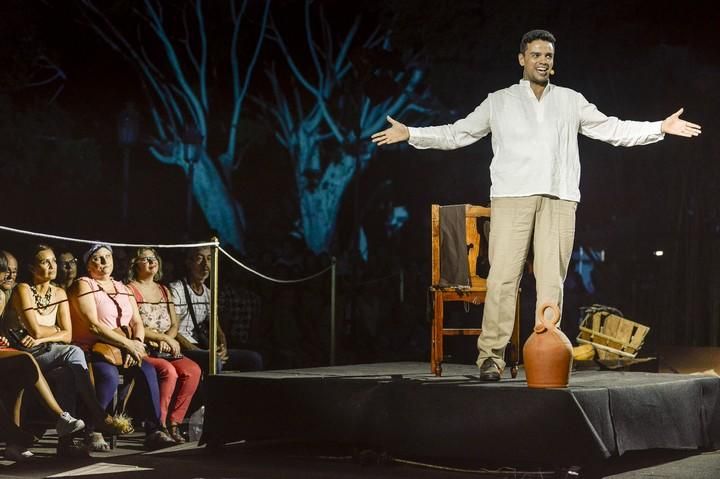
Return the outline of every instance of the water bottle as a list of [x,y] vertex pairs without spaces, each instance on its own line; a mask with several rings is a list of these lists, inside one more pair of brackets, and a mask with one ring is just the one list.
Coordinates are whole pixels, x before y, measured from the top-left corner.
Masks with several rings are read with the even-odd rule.
[[189,441],[198,441],[202,435],[203,427],[205,406],[201,406],[190,416],[189,421]]

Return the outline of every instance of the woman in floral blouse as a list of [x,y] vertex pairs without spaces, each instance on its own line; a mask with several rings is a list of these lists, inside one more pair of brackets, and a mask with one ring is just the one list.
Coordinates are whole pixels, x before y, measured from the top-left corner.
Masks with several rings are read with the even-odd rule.
[[139,248],[132,259],[128,275],[130,288],[135,296],[145,328],[145,339],[150,354],[145,360],[153,365],[157,372],[160,391],[161,422],[166,425],[171,437],[178,443],[186,442],[179,427],[188,411],[191,401],[200,381],[201,369],[194,361],[182,356],[176,336],[178,331],[178,322],[172,298],[167,288],[158,282],[162,279],[162,261],[157,251],[152,248]]

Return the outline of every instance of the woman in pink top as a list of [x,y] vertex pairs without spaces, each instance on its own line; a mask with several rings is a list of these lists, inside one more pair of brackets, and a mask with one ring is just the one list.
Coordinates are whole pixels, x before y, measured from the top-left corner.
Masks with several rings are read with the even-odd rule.
[[178,443],[186,442],[180,430],[180,426],[187,412],[200,380],[201,370],[197,363],[190,359],[182,356],[176,336],[178,331],[178,322],[173,301],[167,288],[159,283],[162,277],[162,260],[154,248],[139,248],[132,259],[128,274],[129,286],[135,296],[145,329],[145,340],[151,354],[144,360],[154,366],[157,372],[160,390],[161,423],[167,426],[170,436]]
[[[133,294],[124,284],[111,278],[114,264],[111,245],[93,244],[83,256],[88,275],[78,279],[68,291],[73,328],[73,341],[88,352],[88,360],[93,366],[96,394],[101,405],[105,408],[109,406],[118,387],[120,371],[135,380],[135,394],[140,394],[145,401],[143,411],[146,434],[145,445],[147,449],[156,449],[176,444],[164,430],[160,421],[159,388],[155,368],[144,360],[147,356],[144,344],[145,332]],[[119,347],[124,353],[124,363],[120,366],[116,366],[97,353],[92,352],[92,345],[99,341]],[[91,438],[91,446],[97,450],[104,450],[108,447],[100,433],[94,432]],[[127,337],[113,330],[120,327],[127,327],[132,334]]]

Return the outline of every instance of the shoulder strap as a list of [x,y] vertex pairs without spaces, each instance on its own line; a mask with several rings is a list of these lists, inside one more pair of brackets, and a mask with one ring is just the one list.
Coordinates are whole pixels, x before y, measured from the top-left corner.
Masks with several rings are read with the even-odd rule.
[[[99,290],[106,294],[109,299],[114,303],[117,309],[118,316],[116,318],[116,323],[118,328],[122,328],[121,322],[121,318],[122,310],[117,300],[110,295],[97,281],[94,281]],[[117,288],[115,284],[116,291]]]
[[171,300],[169,297],[167,288],[162,284],[158,283],[158,287],[159,287],[167,309],[170,316],[172,318],[170,307]]
[[143,303],[144,299],[140,290],[131,283],[126,284],[130,288],[134,295],[138,303]]
[[199,330],[198,324],[196,318],[193,305],[187,285],[185,280],[180,280],[183,287],[187,305],[188,310],[195,328]]

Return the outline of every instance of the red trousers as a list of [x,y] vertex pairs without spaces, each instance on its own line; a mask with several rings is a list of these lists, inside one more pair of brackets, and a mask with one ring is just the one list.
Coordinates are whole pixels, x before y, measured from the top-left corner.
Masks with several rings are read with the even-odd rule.
[[186,357],[168,360],[148,356],[142,359],[153,366],[157,373],[160,394],[161,424],[167,425],[182,423],[201,378],[201,369],[195,362]]

